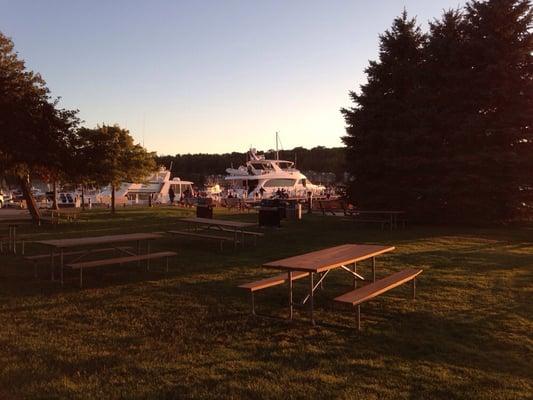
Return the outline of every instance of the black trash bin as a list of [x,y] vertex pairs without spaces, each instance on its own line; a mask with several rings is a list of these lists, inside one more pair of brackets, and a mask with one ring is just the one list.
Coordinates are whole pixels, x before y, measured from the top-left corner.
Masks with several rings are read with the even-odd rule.
[[279,199],[263,199],[260,204],[260,207],[277,208],[278,210],[280,220],[281,219],[285,219],[286,217],[286,201]]
[[213,217],[213,208],[212,199],[208,198],[198,198],[198,202],[196,208],[196,216],[199,218],[207,218],[212,219]]

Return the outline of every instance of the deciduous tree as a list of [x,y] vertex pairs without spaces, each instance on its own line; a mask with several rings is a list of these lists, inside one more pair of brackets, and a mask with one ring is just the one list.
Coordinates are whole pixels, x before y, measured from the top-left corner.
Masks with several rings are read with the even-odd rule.
[[102,125],[94,129],[82,128],[78,131],[78,144],[76,152],[79,156],[80,163],[79,168],[85,170],[84,179],[89,179],[100,185],[110,185],[112,197],[111,205],[112,213],[115,213],[115,189],[122,182],[142,181],[156,169],[154,154],[148,152],[140,145],[135,143],[127,130],[121,128],[117,125],[110,126]]
[[57,99],[52,99],[49,90],[41,76],[27,69],[15,51],[13,42],[0,32],[0,168],[4,173],[18,176],[21,187],[34,222],[39,223],[40,215],[30,190],[30,177],[37,175],[44,177],[56,175],[63,169],[64,163],[70,154],[70,144],[78,123],[77,112],[59,108]]

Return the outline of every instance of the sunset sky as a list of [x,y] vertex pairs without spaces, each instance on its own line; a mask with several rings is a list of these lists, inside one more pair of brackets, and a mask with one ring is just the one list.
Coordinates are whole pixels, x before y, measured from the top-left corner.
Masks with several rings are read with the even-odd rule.
[[465,2],[456,0],[304,1],[52,1],[0,0],[0,31],[14,40],[16,48],[29,67],[42,74],[54,96],[62,96],[62,106],[79,109],[86,126],[117,123],[129,129],[135,138],[149,149],[160,154],[245,151],[251,145],[260,149],[274,148],[275,132],[279,131],[284,148],[341,145],[340,136],[344,135],[344,121],[338,109],[350,105],[348,91],[355,89],[365,80],[364,71],[369,59],[376,59],[378,52],[378,34],[387,29],[404,8],[426,28],[428,20],[440,16],[443,9],[456,8]]

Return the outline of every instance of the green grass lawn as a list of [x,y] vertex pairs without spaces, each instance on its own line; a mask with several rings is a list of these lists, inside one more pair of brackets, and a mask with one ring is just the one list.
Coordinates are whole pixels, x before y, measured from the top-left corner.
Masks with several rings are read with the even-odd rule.
[[[85,288],[77,288],[77,274],[69,271],[64,289],[49,281],[49,270],[44,266],[39,280],[33,278],[33,268],[19,257],[0,255],[0,399],[214,398],[390,399],[532,399],[533,386],[533,229],[483,229],[415,227],[393,232],[357,227],[341,218],[312,215],[299,222],[285,223],[282,229],[268,229],[256,247],[218,252],[217,244],[171,237],[153,243],[156,249],[179,251],[179,256],[166,275],[163,268],[147,271],[134,265],[88,271],[84,274]],[[248,294],[236,288],[240,284],[276,273],[259,267],[263,262],[343,243],[395,244],[397,251],[378,258],[377,278],[411,266],[425,269],[417,283],[417,299],[412,301],[408,284],[362,305],[362,332],[356,332],[353,311],[331,302],[331,298],[350,290],[350,276],[340,270],[330,274],[324,288],[315,298],[317,327],[310,326],[306,308],[296,308],[294,321],[251,317]],[[88,222],[40,228],[22,227],[23,233],[38,239],[176,229],[178,218],[192,211],[168,209],[123,209],[113,218],[106,212],[91,211]],[[282,286],[259,292],[256,303],[259,312],[286,317],[287,289]],[[307,280],[297,281],[295,301],[305,295]],[[221,216],[254,221],[255,214]],[[26,253],[39,253],[45,250],[29,244]],[[361,262],[360,270],[369,277],[372,268]]]

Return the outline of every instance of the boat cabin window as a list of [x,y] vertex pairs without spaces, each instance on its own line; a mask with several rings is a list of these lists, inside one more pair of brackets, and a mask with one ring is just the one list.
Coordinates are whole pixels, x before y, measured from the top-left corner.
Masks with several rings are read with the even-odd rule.
[[301,179],[299,182],[299,184],[304,185],[302,186],[306,187],[306,179]]
[[263,186],[266,187],[293,187],[296,181],[295,179],[271,179],[266,182]]

